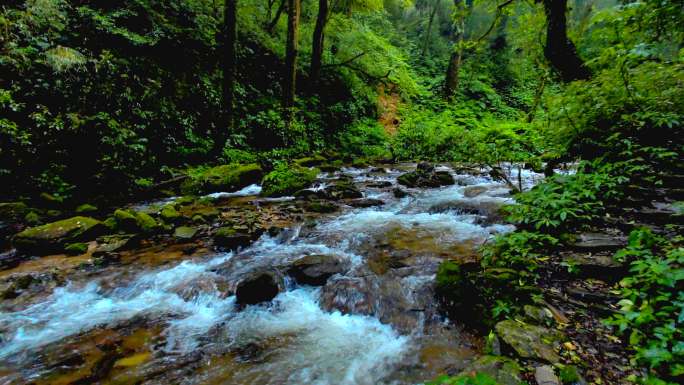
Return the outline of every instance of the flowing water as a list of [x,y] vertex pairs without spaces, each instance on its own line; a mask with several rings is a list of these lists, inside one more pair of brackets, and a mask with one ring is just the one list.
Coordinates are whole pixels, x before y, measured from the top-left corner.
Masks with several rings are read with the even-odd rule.
[[[132,264],[123,272],[118,270],[75,279],[24,305],[0,312],[0,383],[57,383],[308,384],[407,384],[425,381],[445,370],[459,369],[480,352],[480,342],[443,318],[437,310],[433,290],[436,268],[444,258],[463,259],[474,258],[477,247],[495,234],[512,230],[512,226],[499,223],[484,210],[472,210],[497,206],[511,201],[504,186],[482,175],[459,175],[449,167],[458,184],[437,189],[408,189],[409,197],[395,198],[391,190],[402,170],[388,166],[387,170],[349,169],[321,176],[316,188],[322,188],[341,175],[350,176],[366,197],[383,200],[381,206],[355,209],[348,206],[338,213],[294,225],[274,236],[264,235],[256,243],[236,253],[210,253],[155,267]],[[297,258],[310,254],[334,255],[345,263],[345,273],[332,276],[324,287],[301,286],[291,281],[271,303],[238,309],[231,288],[238,279],[251,271],[287,265]],[[213,194],[223,198],[258,194],[260,186],[251,186],[237,193]],[[252,204],[287,204],[288,199],[265,201],[253,196]],[[539,175],[523,173],[524,183],[530,186]]]

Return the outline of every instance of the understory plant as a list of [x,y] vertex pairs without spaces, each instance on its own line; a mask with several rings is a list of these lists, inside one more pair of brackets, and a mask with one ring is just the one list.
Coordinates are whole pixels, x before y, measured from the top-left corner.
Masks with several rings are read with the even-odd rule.
[[626,337],[633,352],[632,362],[650,369],[648,376],[641,380],[650,383],[680,383],[684,378],[684,248],[656,235],[649,229],[643,228],[632,231],[627,247],[618,251],[615,256],[617,260],[629,263],[629,275],[620,281],[620,311],[605,322],[616,327],[619,333]]

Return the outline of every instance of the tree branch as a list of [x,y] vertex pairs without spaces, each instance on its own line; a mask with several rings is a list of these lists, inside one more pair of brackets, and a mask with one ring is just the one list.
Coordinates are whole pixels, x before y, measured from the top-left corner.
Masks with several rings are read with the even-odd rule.
[[327,64],[320,66],[323,68],[327,68],[341,66],[346,66],[354,61],[359,58],[365,55],[366,53],[367,52],[363,52],[345,61],[338,63]]
[[515,0],[508,0],[503,3],[497,6],[496,10],[496,14],[494,19],[492,23],[486,32],[480,37],[475,41],[479,42],[485,38],[490,34],[497,24],[500,17],[503,12],[503,8],[511,4]]

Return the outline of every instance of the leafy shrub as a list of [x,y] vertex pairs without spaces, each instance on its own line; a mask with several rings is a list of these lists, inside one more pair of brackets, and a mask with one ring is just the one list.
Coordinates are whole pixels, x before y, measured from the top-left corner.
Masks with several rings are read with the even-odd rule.
[[354,124],[346,131],[340,135],[340,149],[344,154],[357,155],[366,158],[391,158],[391,154],[388,149],[389,147],[389,138],[385,130],[376,120],[370,119],[364,119],[358,121]]
[[612,175],[609,169],[603,168],[599,169],[594,172],[584,172],[589,168],[587,162],[580,167],[576,174],[568,175],[556,175],[543,181],[529,191],[516,195],[517,204],[505,207],[509,214],[508,219],[526,228],[554,234],[585,228],[600,219],[606,211],[607,204],[615,201],[622,196],[622,188],[627,181],[624,177]]
[[636,229],[629,235],[628,247],[617,252],[615,257],[619,260],[627,261],[630,265],[629,275],[619,283],[622,300],[618,303],[621,307],[620,313],[609,318],[607,323],[616,326],[620,333],[628,336],[629,343],[635,353],[633,359],[634,363],[647,365],[655,376],[662,377],[674,382],[681,381],[684,375],[684,248],[676,246],[657,236],[647,229]]

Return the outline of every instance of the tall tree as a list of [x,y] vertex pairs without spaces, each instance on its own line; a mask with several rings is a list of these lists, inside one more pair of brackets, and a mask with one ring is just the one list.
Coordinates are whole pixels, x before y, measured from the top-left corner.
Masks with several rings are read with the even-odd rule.
[[319,9],[313,34],[312,51],[310,74],[310,79],[313,85],[317,85],[319,80],[322,62],[322,55],[324,47],[325,26],[327,22],[329,13],[328,0],[319,0]]
[[453,97],[458,90],[459,82],[459,71],[461,66],[463,51],[463,44],[465,33],[465,21],[468,13],[472,10],[473,0],[466,0],[464,5],[464,0],[454,0],[454,5],[456,9],[456,19],[454,22],[452,37],[453,35],[453,50],[450,56],[449,63],[447,68],[444,91],[447,98]]
[[428,48],[429,42],[431,37],[431,33],[433,22],[439,6],[439,0],[435,0],[432,4],[432,9],[429,14],[429,18],[423,46],[421,54],[422,58],[426,55]]
[[591,75],[590,71],[577,53],[576,47],[570,40],[567,35],[567,24],[566,20],[567,0],[543,0],[544,7],[547,20],[547,31],[546,42],[544,52],[546,58],[552,66],[559,74],[562,79],[567,82],[582,79],[588,79]]
[[234,96],[236,61],[236,51],[237,29],[236,24],[237,0],[225,0],[224,7],[224,20],[223,31],[224,35],[223,39],[225,43],[223,62],[223,82],[224,126],[220,128],[215,143],[215,152],[220,152],[224,146],[229,133],[233,129],[234,121]]
[[294,117],[294,106],[296,87],[297,57],[298,53],[298,35],[300,8],[300,0],[287,0],[288,19],[285,72],[283,80],[283,92],[282,105],[285,115],[285,120],[288,128],[292,122]]

